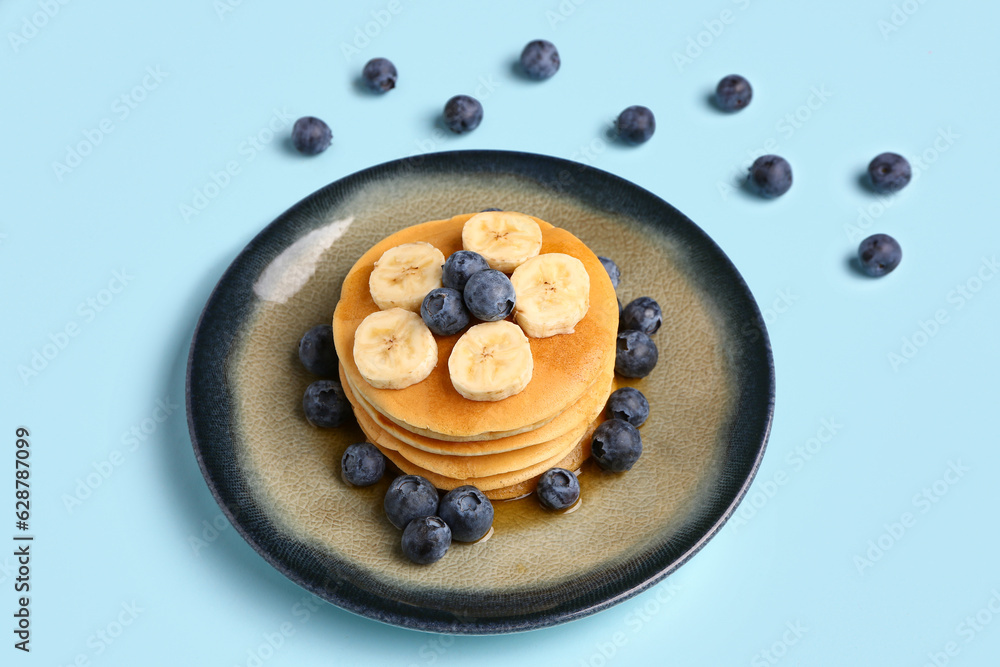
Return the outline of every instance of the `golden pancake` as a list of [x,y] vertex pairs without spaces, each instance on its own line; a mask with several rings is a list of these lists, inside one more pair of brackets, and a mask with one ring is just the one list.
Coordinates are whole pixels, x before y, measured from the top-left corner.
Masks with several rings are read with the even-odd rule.
[[[385,430],[363,410],[357,405],[357,399],[349,385],[344,384],[345,395],[352,405],[359,424],[363,430],[381,450],[392,450],[412,464],[432,473],[451,478],[482,478],[522,470],[539,463],[550,460],[557,455],[562,455],[578,443],[592,422],[599,417],[604,407],[602,403],[568,432],[547,442],[501,453],[479,456],[444,455],[430,453],[414,448],[399,440]],[[605,400],[611,389],[610,381],[600,394]]]
[[447,256],[462,248],[461,230],[469,215],[461,215],[450,219],[419,224],[393,234],[374,246],[360,258],[345,278],[333,320],[335,344],[342,368],[359,395],[387,418],[410,431],[442,440],[480,440],[500,438],[532,430],[547,423],[578,400],[614,359],[618,320],[617,298],[609,277],[597,257],[584,243],[568,232],[536,219],[543,233],[542,253],[561,252],[575,257],[583,263],[591,279],[590,305],[587,315],[575,326],[575,333],[530,340],[534,364],[534,376],[523,391],[502,401],[482,402],[466,400],[452,386],[446,361],[460,335],[436,337],[439,348],[438,365],[425,380],[403,389],[375,389],[362,378],[353,359],[354,332],[365,317],[378,309],[369,293],[368,281],[375,261],[388,249],[409,242],[424,241],[434,245]]

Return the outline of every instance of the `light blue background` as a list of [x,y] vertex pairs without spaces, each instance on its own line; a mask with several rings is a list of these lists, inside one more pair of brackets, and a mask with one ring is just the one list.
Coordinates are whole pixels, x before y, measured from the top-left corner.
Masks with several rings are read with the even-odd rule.
[[[33,487],[32,654],[11,648],[12,558],[0,556],[0,663],[114,665],[247,665],[271,635],[263,664],[506,664],[923,665],[953,642],[951,664],[991,665],[1000,651],[1000,608],[996,503],[999,285],[990,266],[1000,248],[996,210],[998,5],[973,0],[655,3],[590,1],[273,3],[255,1],[152,3],[13,0],[0,5],[0,151],[3,167],[0,243],[3,471],[11,475],[15,426],[31,428]],[[768,318],[777,372],[777,408],[768,452],[740,517],[664,584],[606,612],[564,626],[517,636],[449,639],[383,626],[324,604],[309,611],[306,594],[265,563],[225,524],[196,467],[181,406],[157,423],[157,401],[183,406],[183,366],[197,315],[225,267],[261,228],[307,193],[362,168],[422,150],[515,148],[585,161],[649,188],[690,216],[722,246],[745,277]],[[730,187],[746,161],[768,149],[792,162],[796,184],[781,200],[762,203]],[[919,174],[903,194],[881,201],[857,183],[869,159],[887,149],[909,156]],[[847,266],[860,238],[875,231],[893,234],[905,250],[901,267],[884,280],[863,279]],[[659,130],[648,144],[634,149],[605,143],[601,132],[621,108],[644,103],[656,112]],[[434,121],[445,100],[457,93],[477,94],[485,106],[485,122],[467,137],[435,137]],[[510,66],[527,40],[554,40],[564,60],[558,76],[539,85],[514,76]],[[320,115],[336,136],[331,150],[310,160],[288,150],[285,115]],[[717,79],[734,71],[748,76],[756,93],[748,110],[722,115],[706,103]],[[399,87],[381,98],[362,94],[353,83],[367,58],[387,55],[400,69]],[[103,123],[112,130],[67,174],[52,165]],[[35,377],[18,374],[52,339],[66,343]],[[13,533],[13,493],[1,497],[3,534]],[[205,186],[232,161],[239,170],[220,190]],[[197,215],[182,216],[181,205],[195,206],[196,190],[213,197]],[[374,36],[353,55],[341,49],[367,28]],[[881,540],[884,552],[870,567],[856,561]],[[111,644],[98,638],[121,620],[130,622]],[[104,293],[117,270],[128,275],[124,290]],[[144,441],[124,436],[145,426]],[[982,625],[961,625],[980,612]],[[91,313],[87,298],[106,302]],[[76,337],[58,336],[72,322]]]

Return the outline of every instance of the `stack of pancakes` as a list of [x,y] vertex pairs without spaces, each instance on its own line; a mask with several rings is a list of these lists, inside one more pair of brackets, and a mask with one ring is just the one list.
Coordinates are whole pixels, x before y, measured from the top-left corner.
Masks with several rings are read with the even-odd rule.
[[437,247],[446,257],[462,248],[462,228],[470,214],[408,227],[376,244],[358,260],[346,277],[332,322],[343,387],[364,433],[402,472],[424,476],[439,489],[448,490],[470,483],[493,499],[515,498],[533,491],[539,476],[553,466],[576,471],[589,454],[590,436],[600,421],[614,382],[615,341],[618,327],[618,304],[610,278],[595,254],[573,235],[536,218],[542,230],[542,253],[559,252],[579,258],[590,275],[590,308],[571,334],[529,339],[534,363],[532,379],[521,393],[496,402],[472,401],[461,396],[452,385],[447,364],[452,348],[462,334],[435,337],[438,344],[438,363],[427,379],[403,389],[376,389],[361,376],[353,357],[354,333],[363,319],[378,309],[369,292],[369,278],[375,263],[388,248],[421,240]]

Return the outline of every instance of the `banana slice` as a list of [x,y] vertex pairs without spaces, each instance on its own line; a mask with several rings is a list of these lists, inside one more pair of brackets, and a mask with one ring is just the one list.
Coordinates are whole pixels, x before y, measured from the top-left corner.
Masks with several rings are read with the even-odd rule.
[[397,246],[386,251],[375,264],[369,280],[370,293],[377,306],[383,310],[399,307],[414,312],[419,312],[421,303],[428,292],[442,286],[442,267],[445,261],[443,253],[431,244],[424,242],[415,242]]
[[505,211],[477,213],[465,223],[462,233],[463,248],[478,253],[485,258],[492,269],[503,271],[508,274],[529,258],[536,256],[541,251],[542,235],[539,225],[530,217],[520,213]]
[[386,389],[401,389],[424,380],[436,366],[438,358],[438,349],[436,340],[419,315],[399,307],[372,313],[363,320],[356,330],[353,351],[354,360],[362,377],[375,388]]
[[518,393],[526,387],[532,377],[533,361],[529,341],[520,328],[511,322],[503,320],[481,324],[471,327],[455,344],[448,362],[450,376],[455,389],[465,398],[476,401],[498,401]]
[[515,319],[529,337],[543,338],[559,334],[573,333],[575,325],[586,315],[589,308],[590,281],[588,272],[579,259],[563,253],[545,253],[528,260],[514,271],[511,277],[516,296]]

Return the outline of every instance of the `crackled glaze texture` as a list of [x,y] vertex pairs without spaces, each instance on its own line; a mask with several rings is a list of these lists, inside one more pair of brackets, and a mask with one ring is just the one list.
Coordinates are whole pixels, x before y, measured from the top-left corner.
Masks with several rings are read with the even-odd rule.
[[[275,251],[263,253],[244,270],[254,280],[268,280],[243,307],[244,315],[224,362],[219,356],[231,401],[227,421],[238,471],[222,453],[203,453],[207,477],[240,476],[232,491],[217,482],[212,488],[254,546],[295,580],[354,611],[399,624],[453,632],[499,632],[549,624],[599,609],[612,599],[632,594],[692,554],[738,500],[758,463],[770,418],[771,378],[747,376],[747,346],[760,345],[769,367],[766,339],[749,341],[744,333],[747,321],[757,328],[759,315],[751,304],[746,321],[733,321],[733,305],[712,295],[713,285],[733,278],[705,274],[706,251],[653,222],[613,211],[628,207],[626,188],[601,194],[595,206],[560,185],[491,168],[480,174],[447,168],[409,169],[405,165],[330,196],[315,195],[274,224],[287,227]],[[623,382],[640,388],[648,397],[652,414],[642,429],[644,455],[629,473],[614,476],[585,463],[581,478],[582,504],[574,513],[560,516],[543,511],[533,498],[497,503],[493,538],[475,545],[455,544],[444,559],[430,567],[410,564],[401,554],[400,533],[384,518],[381,501],[389,479],[369,489],[349,488],[339,477],[339,460],[346,445],[365,439],[355,424],[335,431],[312,428],[303,417],[300,399],[311,378],[295,356],[299,338],[310,326],[330,321],[344,277],[357,258],[384,236],[410,225],[491,207],[519,210],[570,230],[600,255],[612,257],[623,270],[619,294],[623,303],[643,294],[654,297],[663,308],[663,326],[654,337],[660,351],[659,364],[648,378]],[[754,434],[734,427],[741,409],[766,410]],[[309,233],[326,249],[296,247],[294,256],[274,254]],[[600,171],[570,175],[589,179]],[[200,362],[193,351],[192,370]]]

